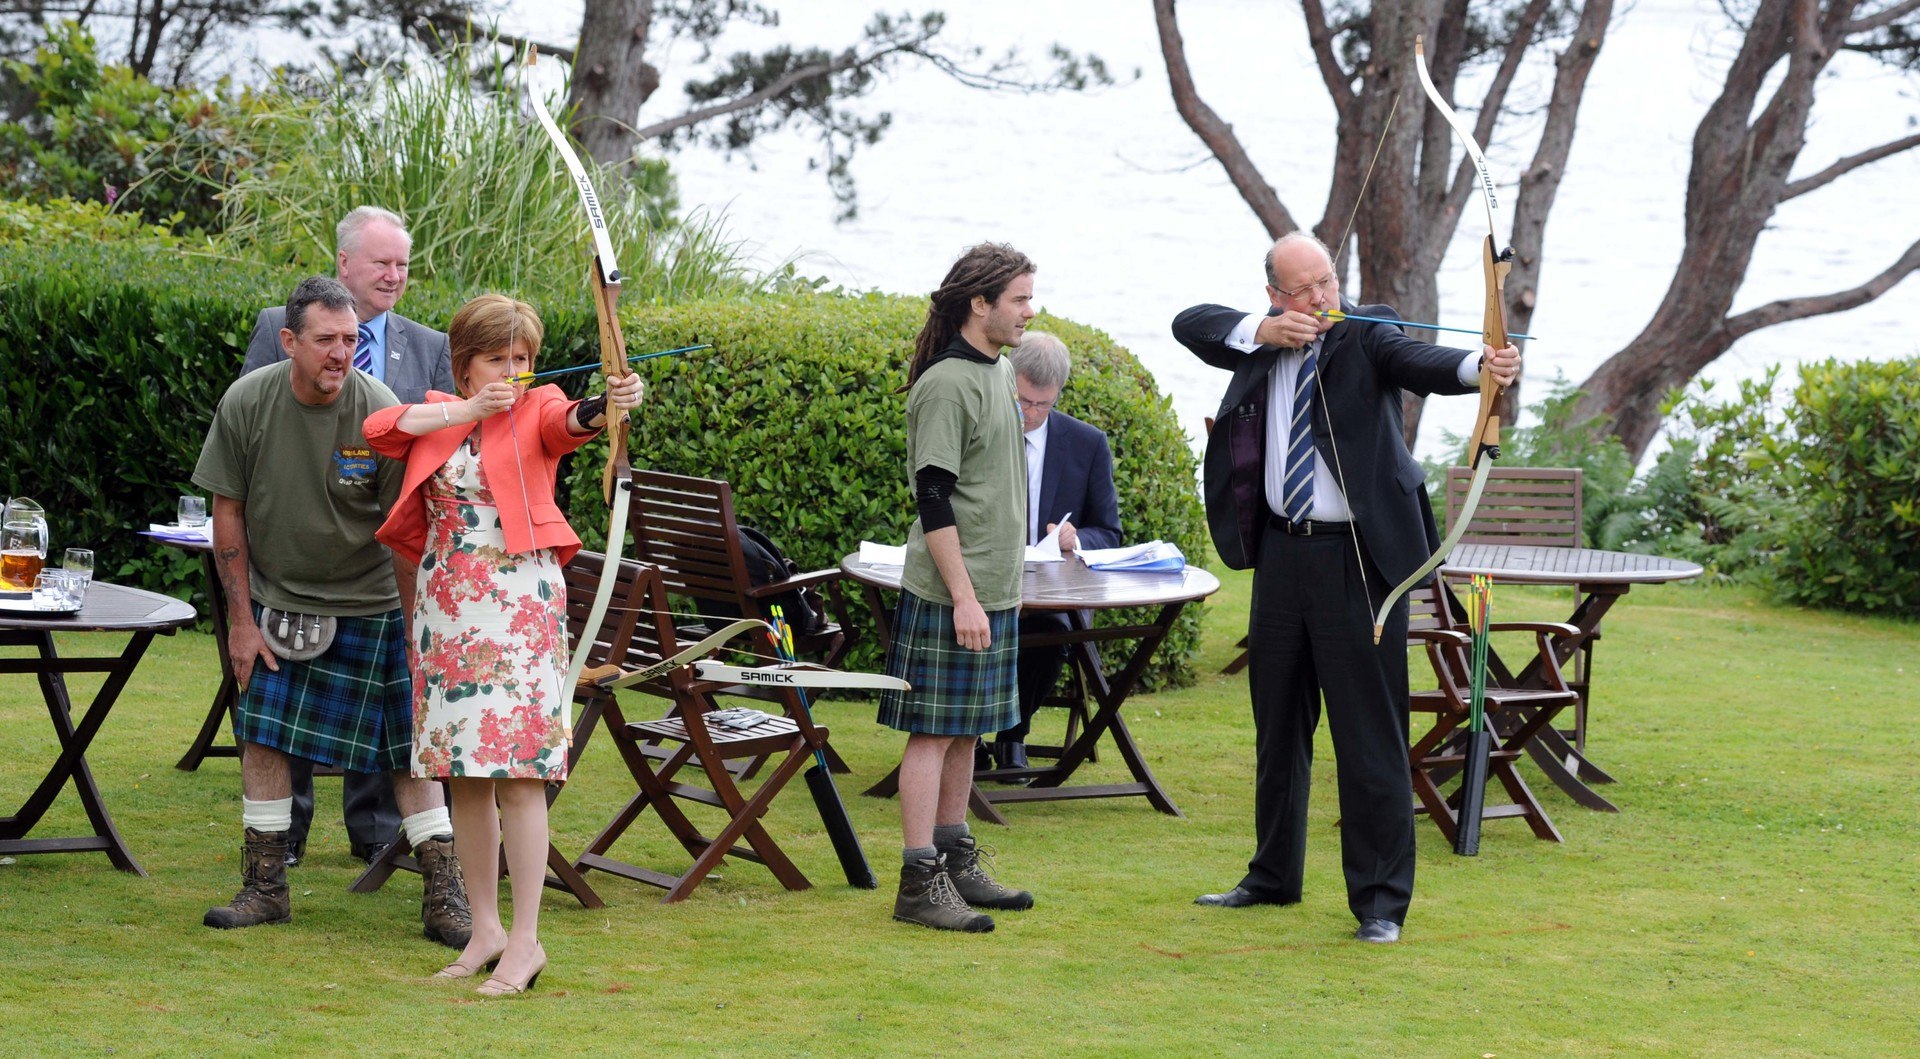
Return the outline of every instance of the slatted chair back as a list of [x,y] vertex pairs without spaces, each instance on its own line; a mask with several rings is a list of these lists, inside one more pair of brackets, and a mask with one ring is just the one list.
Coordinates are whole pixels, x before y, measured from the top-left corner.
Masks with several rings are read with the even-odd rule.
[[[773,598],[798,590],[824,587],[828,594],[830,616],[846,613],[836,583],[844,576],[836,569],[817,571],[766,584],[754,585],[741,544],[731,485],[726,481],[639,470],[634,476],[629,522],[634,540],[635,557],[658,568],[669,593],[678,598],[718,605],[710,610],[768,621]],[[853,644],[842,622],[830,618],[811,632],[794,628],[796,654],[832,666],[841,661]]]
[[[1540,468],[1495,465],[1492,469],[1480,502],[1461,541],[1465,543],[1578,548],[1582,546],[1582,470],[1578,468]],[[1448,528],[1452,526],[1471,486],[1471,468],[1453,466],[1448,470],[1445,494]]]
[[[610,606],[598,629],[593,630],[594,642],[585,664],[585,671],[610,664],[632,669],[640,658],[649,657],[655,660],[661,657],[661,631],[653,621],[641,621],[647,600],[657,592],[661,580],[659,570],[634,560],[623,558],[615,575],[616,581]],[[567,590],[567,619],[569,650],[580,640],[606,560],[604,554],[582,550],[575,555],[564,570]]]

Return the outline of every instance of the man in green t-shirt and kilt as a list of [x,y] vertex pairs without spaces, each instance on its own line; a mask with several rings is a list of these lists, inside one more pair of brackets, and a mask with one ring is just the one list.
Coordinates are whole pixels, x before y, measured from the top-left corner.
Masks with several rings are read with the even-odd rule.
[[985,243],[972,247],[954,264],[933,296],[910,366],[907,418],[909,472],[918,514],[909,534],[902,588],[886,669],[913,690],[883,692],[878,721],[909,734],[898,777],[905,849],[894,918],[940,929],[991,932],[995,921],[974,908],[1020,910],[1032,907],[1032,894],[1003,887],[986,872],[966,821],[976,739],[1018,723],[1018,622],[1024,555],[1027,474],[1014,371],[1000,350],[1018,344],[1032,310],[1034,264],[1010,245]]
[[471,938],[471,917],[441,787],[409,775],[413,736],[412,695],[400,594],[414,579],[374,537],[401,486],[403,466],[373,454],[362,425],[371,412],[399,403],[390,389],[353,365],[359,333],[353,295],[338,280],[315,276],[302,281],[286,303],[285,325],[278,334],[288,359],[238,378],[222,397],[193,475],[194,483],[214,495],[213,554],[229,610],[229,655],[240,694],[234,722],[242,769],[243,887],[228,904],[207,911],[204,925],[225,929],[288,921],[292,916],[285,861],[292,816],[291,757],[355,771],[391,773],[403,831],[426,881],[421,918],[426,937],[457,949]]

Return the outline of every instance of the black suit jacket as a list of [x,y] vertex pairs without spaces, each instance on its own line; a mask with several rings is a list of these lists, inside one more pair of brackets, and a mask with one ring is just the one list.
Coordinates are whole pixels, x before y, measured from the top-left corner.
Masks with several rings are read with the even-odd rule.
[[[1363,545],[1390,585],[1403,580],[1436,550],[1439,542],[1422,471],[1405,446],[1401,390],[1423,395],[1473,392],[1457,380],[1463,350],[1418,342],[1391,325],[1348,320],[1336,324],[1325,334],[1317,381],[1323,400],[1314,404],[1312,427],[1316,447],[1330,469],[1338,465],[1345,478],[1346,499]],[[1269,345],[1245,354],[1223,343],[1247,312],[1218,305],[1200,305],[1181,312],[1173,322],[1173,336],[1207,364],[1233,372],[1209,436],[1204,461],[1205,497],[1210,530],[1218,553],[1231,569],[1246,569],[1256,565],[1261,532],[1269,513],[1264,490],[1268,378],[1282,351]],[[1388,305],[1354,308],[1343,300],[1342,308],[1375,316],[1398,316]]]
[[[387,320],[387,359],[385,382],[403,404],[423,403],[428,388],[455,394],[450,364],[450,347],[446,334],[390,311]],[[285,306],[274,306],[260,311],[250,340],[241,375],[286,359],[278,335],[284,326]]]
[[1048,415],[1046,444],[1038,509],[1040,530],[1070,514],[1083,548],[1115,548],[1122,542],[1109,443],[1104,432],[1057,409]]

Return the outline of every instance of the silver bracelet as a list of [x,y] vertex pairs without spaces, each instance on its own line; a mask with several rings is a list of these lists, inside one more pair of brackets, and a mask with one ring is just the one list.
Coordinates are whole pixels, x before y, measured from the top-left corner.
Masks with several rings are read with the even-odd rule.
[[451,423],[450,414],[448,410],[446,402],[441,402],[440,405],[442,411],[444,424],[450,427]]

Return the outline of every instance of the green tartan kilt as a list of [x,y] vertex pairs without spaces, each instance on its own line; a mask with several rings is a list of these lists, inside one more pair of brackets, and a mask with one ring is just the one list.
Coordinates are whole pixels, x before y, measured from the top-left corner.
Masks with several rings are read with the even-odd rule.
[[952,607],[923,599],[903,589],[896,612],[894,631],[884,672],[909,682],[912,691],[883,691],[878,712],[878,723],[910,733],[952,736],[976,736],[1006,730],[1019,722],[1018,679],[1018,607],[987,613],[992,644],[984,651],[967,650],[956,642]]

